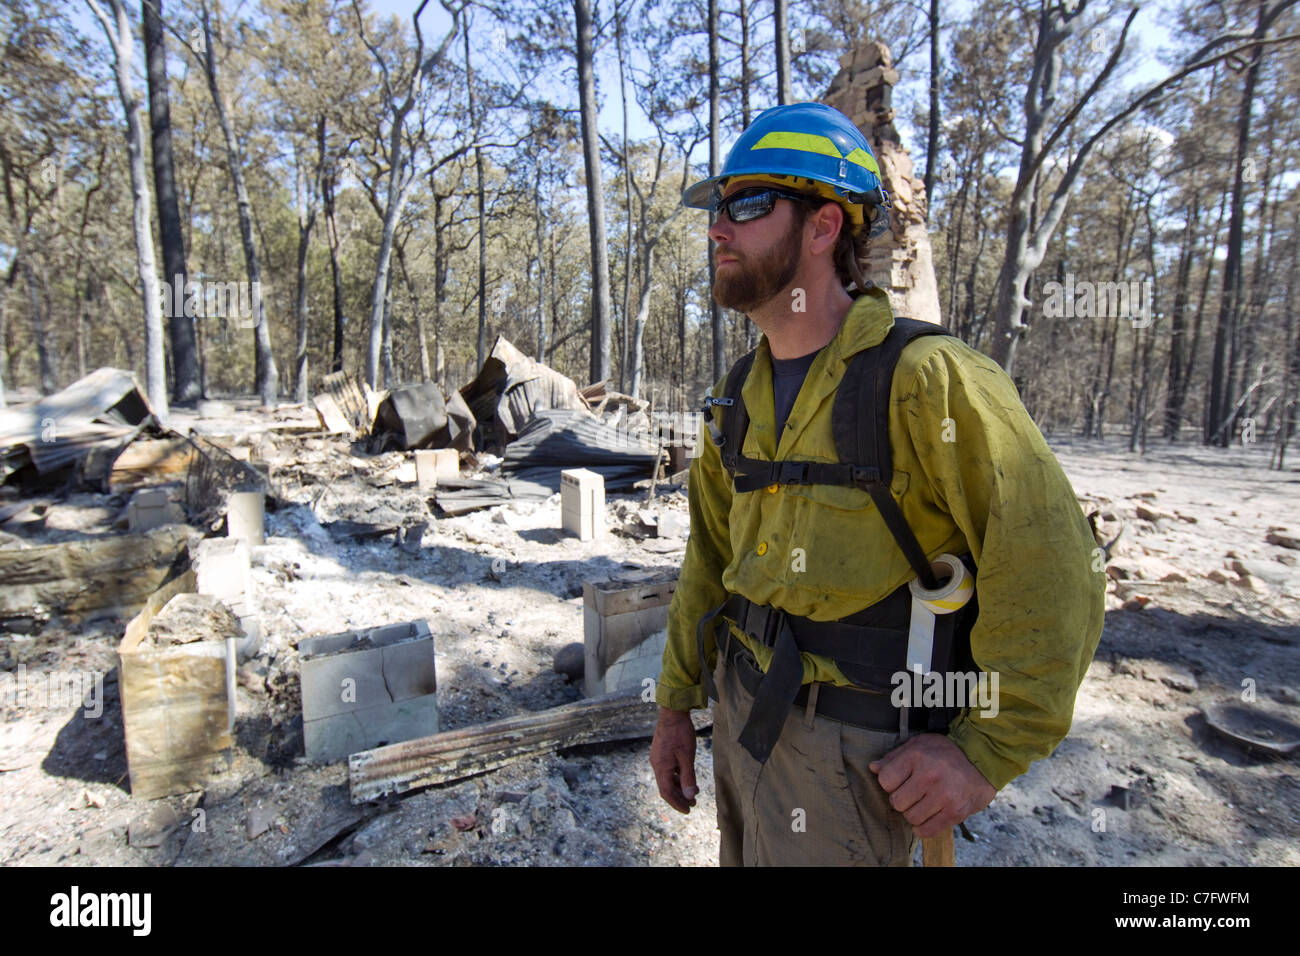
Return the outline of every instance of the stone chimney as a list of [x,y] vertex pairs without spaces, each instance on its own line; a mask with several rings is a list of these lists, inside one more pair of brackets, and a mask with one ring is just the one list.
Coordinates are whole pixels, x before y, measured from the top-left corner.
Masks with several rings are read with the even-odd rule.
[[928,205],[923,180],[915,174],[911,157],[902,144],[893,122],[892,89],[899,79],[888,46],[877,40],[842,55],[840,68],[822,101],[842,111],[866,134],[882,171],[882,182],[892,202],[890,231],[872,241],[866,275],[871,281],[887,290],[894,314],[942,324],[931,246],[924,219]]

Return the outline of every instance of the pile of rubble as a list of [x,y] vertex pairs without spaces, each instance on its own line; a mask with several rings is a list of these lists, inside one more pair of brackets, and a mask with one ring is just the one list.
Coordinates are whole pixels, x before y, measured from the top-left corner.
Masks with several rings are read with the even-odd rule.
[[[349,375],[329,375],[312,405],[264,409],[242,400],[207,401],[159,420],[130,374],[107,368],[34,405],[6,410],[0,420],[0,565],[7,583],[0,598],[0,632],[26,643],[2,642],[5,667],[32,658],[26,648],[94,624],[117,631],[107,720],[115,723],[122,761],[132,800],[157,801],[158,813],[134,819],[128,841],[136,848],[165,848],[187,813],[249,791],[249,757],[300,773],[347,765],[352,803],[364,807],[385,794],[447,783],[568,747],[649,736],[656,712],[642,685],[656,676],[676,569],[646,572],[599,557],[622,541],[669,562],[681,555],[689,526],[683,487],[693,438],[683,417],[655,415],[650,405],[597,384],[584,389],[499,339],[478,377],[448,397],[431,384],[374,392]],[[384,548],[450,586],[476,575],[476,562],[451,543],[495,540],[504,536],[552,545],[575,542],[591,555],[577,581],[556,588],[557,600],[581,600],[585,641],[556,646],[555,680],[590,699],[544,693],[549,706],[529,715],[464,717],[460,687],[439,707],[438,678],[465,666],[458,650],[448,658],[426,616],[372,627],[289,629],[278,589]],[[540,819],[563,816],[563,805],[534,796],[495,808],[473,824],[493,834],[530,833]],[[247,814],[248,839],[278,845],[279,862],[301,862],[321,847],[280,841],[291,817],[254,808]],[[331,839],[362,818],[340,806],[327,830]],[[495,558],[485,573],[489,582],[506,580],[515,562]],[[105,795],[87,791],[88,806],[104,807]],[[389,573],[399,583],[419,584],[406,574]]]

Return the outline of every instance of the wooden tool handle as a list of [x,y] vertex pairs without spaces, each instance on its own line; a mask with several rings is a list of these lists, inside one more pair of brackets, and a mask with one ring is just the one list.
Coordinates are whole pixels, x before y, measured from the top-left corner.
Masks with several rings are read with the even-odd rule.
[[953,832],[950,827],[941,835],[931,838],[922,839],[922,863],[923,867],[955,866],[955,853]]

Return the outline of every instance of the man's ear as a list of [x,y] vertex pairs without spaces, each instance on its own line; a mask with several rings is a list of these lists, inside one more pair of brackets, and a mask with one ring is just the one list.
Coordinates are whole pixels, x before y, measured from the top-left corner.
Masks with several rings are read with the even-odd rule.
[[845,215],[843,208],[835,201],[828,201],[816,210],[809,218],[813,228],[809,251],[815,255],[829,250],[833,251],[838,239]]

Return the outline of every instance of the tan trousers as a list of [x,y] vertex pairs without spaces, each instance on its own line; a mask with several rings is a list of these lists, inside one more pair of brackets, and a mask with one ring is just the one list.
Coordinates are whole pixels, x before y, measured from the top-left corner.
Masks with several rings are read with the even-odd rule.
[[901,743],[899,734],[865,730],[815,715],[815,691],[810,693],[809,706],[795,706],[788,715],[782,734],[767,762],[761,766],[736,742],[753,702],[735,672],[735,667],[757,667],[746,651],[729,663],[721,653],[715,679],[721,701],[714,705],[713,748],[714,776],[722,866],[910,866],[917,840],[908,821],[888,804],[888,797],[867,765]]

